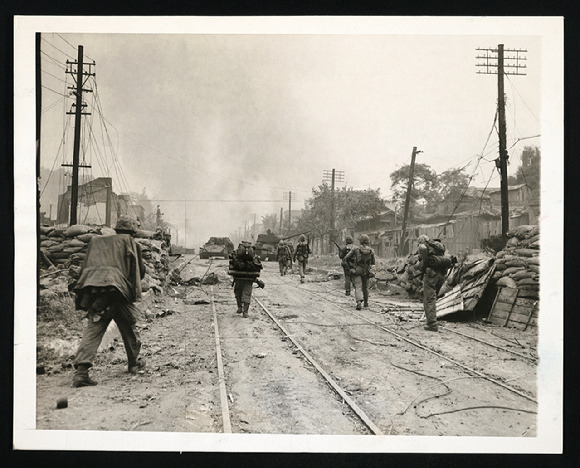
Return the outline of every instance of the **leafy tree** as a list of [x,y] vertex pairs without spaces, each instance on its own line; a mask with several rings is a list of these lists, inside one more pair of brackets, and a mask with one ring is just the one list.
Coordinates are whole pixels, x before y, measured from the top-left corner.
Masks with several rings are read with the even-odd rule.
[[438,192],[440,196],[440,201],[446,198],[450,193],[453,188],[457,188],[461,190],[465,189],[469,184],[471,179],[464,171],[463,169],[452,169],[445,171],[438,176]]
[[522,151],[521,159],[521,163],[517,169],[515,179],[508,180],[509,183],[523,184],[524,183],[530,186],[533,191],[540,189],[540,176],[541,156],[540,149],[535,146],[525,146]]
[[277,232],[279,230],[278,217],[276,213],[272,213],[262,216],[262,224],[265,231],[269,229],[273,232]]
[[[335,231],[350,227],[355,223],[365,217],[378,214],[383,206],[379,189],[358,191],[351,187],[335,190],[334,206],[335,210]],[[296,226],[297,231],[303,231],[310,230],[313,235],[321,235],[329,233],[331,222],[332,191],[328,183],[324,183],[313,191],[312,197],[305,202],[305,207],[302,211],[302,215]]]
[[[428,211],[437,205],[440,200],[440,196],[437,190],[439,186],[439,180],[437,174],[426,164],[419,163],[415,164],[413,178],[413,187],[409,204],[409,209],[411,213],[419,211]],[[390,174],[391,182],[391,188],[393,193],[392,200],[397,203],[403,206],[405,202],[409,180],[409,175],[410,165],[405,165]]]

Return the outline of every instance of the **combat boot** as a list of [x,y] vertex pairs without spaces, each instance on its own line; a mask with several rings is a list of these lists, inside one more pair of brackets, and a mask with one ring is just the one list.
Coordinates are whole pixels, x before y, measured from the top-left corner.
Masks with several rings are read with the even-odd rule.
[[247,303],[243,303],[243,318],[248,318],[248,313],[249,305],[251,304]]
[[146,364],[145,359],[141,358],[140,356],[137,360],[136,364],[128,367],[128,372],[134,375],[141,371],[144,371]]
[[345,293],[345,295],[350,296],[350,290],[346,290]]
[[97,382],[91,379],[88,374],[88,367],[84,365],[79,365],[73,377],[73,387],[96,386]]
[[236,298],[237,304],[237,309],[236,313],[241,314],[242,312],[242,303],[240,299],[238,298]]
[[357,301],[356,311],[357,310],[361,310],[362,301]]
[[364,301],[364,304],[363,304],[365,308],[368,308],[369,304],[368,306],[368,301]]

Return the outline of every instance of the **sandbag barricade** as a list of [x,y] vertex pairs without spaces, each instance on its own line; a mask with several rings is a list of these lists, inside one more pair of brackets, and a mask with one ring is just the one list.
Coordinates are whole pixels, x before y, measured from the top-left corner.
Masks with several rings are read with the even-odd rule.
[[[41,295],[48,294],[42,290],[52,289],[61,292],[66,292],[62,285],[62,278],[57,278],[57,273],[48,275],[58,269],[68,273],[68,283],[74,282],[78,276],[78,272],[85,258],[89,242],[94,236],[111,235],[116,233],[113,228],[84,225],[74,225],[67,228],[57,228],[50,226],[40,226],[39,231],[39,247],[40,287]],[[156,292],[162,292],[169,269],[168,253],[165,244],[161,241],[144,237],[136,236],[135,240],[141,246],[146,272],[142,284],[142,292],[152,289]],[[155,234],[151,231],[139,231],[142,236],[149,233]]]

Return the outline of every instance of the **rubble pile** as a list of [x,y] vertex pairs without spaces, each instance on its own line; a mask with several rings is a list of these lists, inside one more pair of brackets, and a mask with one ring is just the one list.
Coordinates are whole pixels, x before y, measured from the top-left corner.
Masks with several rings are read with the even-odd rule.
[[540,272],[539,268],[540,254],[539,227],[535,225],[521,225],[507,232],[508,240],[504,249],[497,253],[495,264],[496,270],[490,281],[499,287],[519,288],[519,297],[525,297],[533,299],[539,299]]
[[[84,225],[74,225],[67,228],[59,228],[44,226],[40,226],[40,296],[49,296],[67,293],[69,284],[77,280],[86,254],[88,244],[93,237],[104,235],[112,235],[116,233],[112,228]],[[142,290],[146,291],[151,289],[161,293],[168,270],[168,255],[166,243],[156,238],[156,232],[139,230],[136,235],[135,240],[141,245],[143,258],[146,268],[146,274],[142,281]]]

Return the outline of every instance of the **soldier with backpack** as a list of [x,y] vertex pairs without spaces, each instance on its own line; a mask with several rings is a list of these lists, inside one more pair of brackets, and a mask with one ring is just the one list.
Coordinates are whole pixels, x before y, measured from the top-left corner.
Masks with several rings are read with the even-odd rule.
[[446,275],[449,268],[453,263],[454,258],[445,254],[445,247],[439,239],[430,239],[425,235],[421,235],[418,239],[419,246],[418,251],[420,261],[419,268],[423,273],[423,297],[424,309],[427,322],[425,330],[437,332],[438,328],[436,314],[436,304],[437,296],[445,280]]
[[343,268],[345,280],[345,293],[347,296],[350,295],[351,287],[353,280],[350,273],[350,269],[354,267],[354,265],[347,263],[345,260],[346,255],[354,248],[353,240],[351,236],[347,236],[345,241],[346,245],[339,250],[339,258],[342,260],[341,264]]
[[344,261],[348,264],[352,263],[353,267],[349,271],[352,278],[355,289],[355,296],[357,305],[355,309],[360,310],[364,300],[364,307],[368,307],[368,279],[374,277],[374,273],[370,269],[375,263],[375,256],[374,251],[370,246],[370,240],[367,234],[363,234],[360,238],[360,247],[354,247],[344,256]]
[[296,247],[293,257],[294,262],[298,263],[301,284],[302,282],[303,284],[305,275],[308,257],[311,252],[309,245],[306,239],[305,235],[300,235],[299,242]]
[[288,245],[283,241],[285,240],[280,240],[277,248],[277,252],[276,256],[279,266],[281,276],[285,276],[290,265],[291,259],[291,252]]
[[260,271],[263,267],[258,256],[250,242],[242,241],[236,250],[231,253],[229,259],[229,268],[228,272],[233,278],[234,293],[237,304],[237,313],[242,315],[243,318],[248,318],[248,312],[252,293],[253,283],[256,282],[260,288],[264,288],[264,283],[259,279]]

